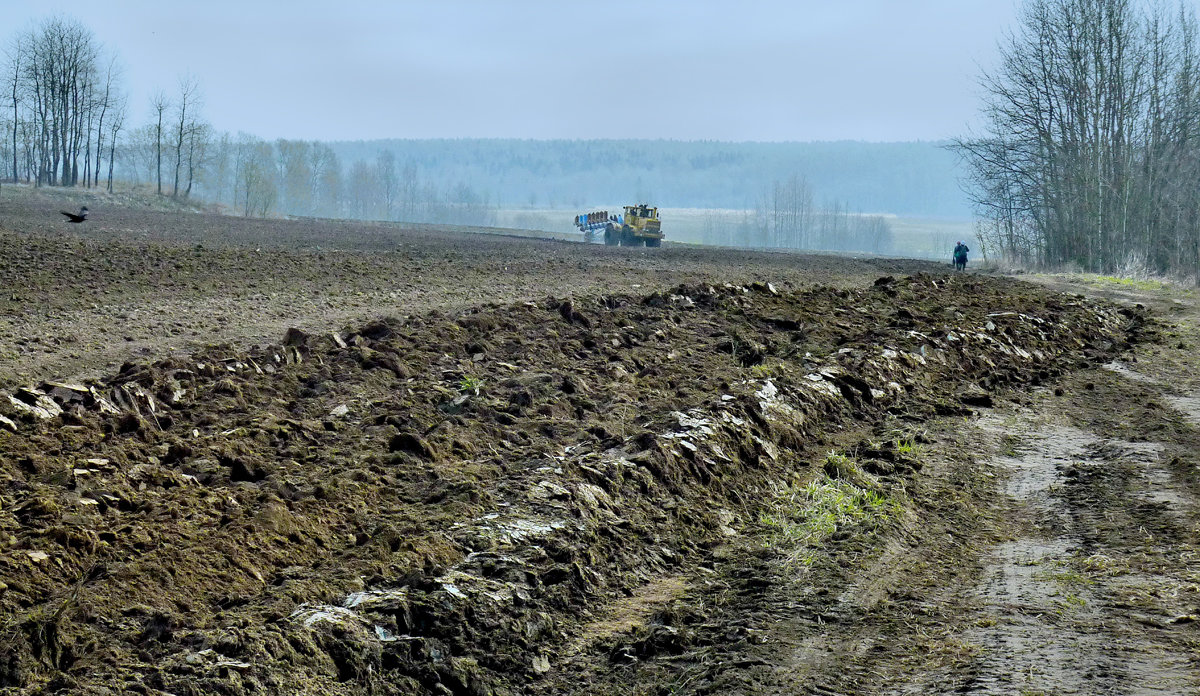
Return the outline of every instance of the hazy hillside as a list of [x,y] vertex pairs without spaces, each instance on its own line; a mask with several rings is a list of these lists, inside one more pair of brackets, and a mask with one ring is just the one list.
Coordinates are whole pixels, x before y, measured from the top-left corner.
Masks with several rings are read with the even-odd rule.
[[817,203],[836,200],[858,211],[959,218],[970,217],[969,205],[957,184],[956,157],[937,142],[868,143],[864,142],[768,143],[690,142],[663,140],[502,140],[498,139],[392,140],[329,143],[347,168],[356,161],[374,161],[380,152],[390,149],[399,163],[412,165],[421,179],[445,189],[463,183],[501,206],[584,208],[640,198],[665,206],[699,208],[751,208],[775,182],[798,174],[810,182]]

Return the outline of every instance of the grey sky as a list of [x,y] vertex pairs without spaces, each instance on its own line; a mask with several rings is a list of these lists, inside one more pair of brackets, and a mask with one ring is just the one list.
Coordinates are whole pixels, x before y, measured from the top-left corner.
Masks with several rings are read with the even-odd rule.
[[181,75],[189,72],[200,80],[206,117],[220,130],[244,131],[267,138],[342,139],[454,137],[575,138],[651,138],[727,140],[930,140],[960,135],[976,115],[978,66],[992,64],[997,38],[1015,21],[1015,0],[820,0],[716,2],[478,0],[309,2],[117,0],[0,0],[0,40],[7,42],[16,31],[57,12],[79,20],[120,57],[136,124],[147,121],[149,96],[157,87],[173,95]]

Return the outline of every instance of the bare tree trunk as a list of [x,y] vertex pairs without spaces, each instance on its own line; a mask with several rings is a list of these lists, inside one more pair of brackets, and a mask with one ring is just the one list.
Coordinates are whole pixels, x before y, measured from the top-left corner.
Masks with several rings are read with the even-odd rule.
[[156,120],[154,128],[155,160],[157,190],[157,195],[162,196],[162,167],[163,123],[164,113],[170,104],[164,93],[160,91],[152,98],[151,106],[155,113]]
[[180,175],[183,159],[183,150],[185,142],[185,136],[192,110],[198,97],[198,85],[194,77],[186,76],[180,80],[180,95],[177,107],[177,116],[174,149],[174,173],[171,197],[177,197],[179,192]]
[[114,103],[110,128],[107,182],[106,190],[111,194],[113,191],[113,178],[115,159],[115,148],[119,133],[123,125],[126,111],[126,103],[123,98]]
[[106,73],[104,93],[100,103],[100,111],[97,122],[96,131],[96,163],[93,178],[91,185],[95,187],[99,185],[103,148],[104,126],[105,119],[112,104],[112,89],[116,68],[116,61],[115,57],[110,60]]
[[12,176],[15,183],[19,178],[18,163],[18,149],[17,142],[19,118],[18,110],[19,106],[19,89],[21,84],[22,66],[22,61],[25,57],[26,41],[19,37],[14,41],[11,56],[13,71],[10,76],[11,80],[12,130],[11,142],[12,148]]

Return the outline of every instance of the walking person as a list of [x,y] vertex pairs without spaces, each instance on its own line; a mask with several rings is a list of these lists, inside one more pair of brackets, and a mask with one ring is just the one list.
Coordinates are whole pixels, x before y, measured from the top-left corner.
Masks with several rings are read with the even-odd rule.
[[953,264],[957,271],[964,271],[967,263],[969,248],[961,241],[959,241],[953,251]]

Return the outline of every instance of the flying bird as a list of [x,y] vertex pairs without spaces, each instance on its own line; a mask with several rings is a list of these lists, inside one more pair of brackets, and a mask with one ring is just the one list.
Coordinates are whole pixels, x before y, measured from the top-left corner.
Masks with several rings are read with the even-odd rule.
[[64,211],[60,211],[63,215],[67,217],[70,223],[83,223],[87,218],[88,208],[85,206],[81,206],[79,214],[75,214]]

